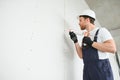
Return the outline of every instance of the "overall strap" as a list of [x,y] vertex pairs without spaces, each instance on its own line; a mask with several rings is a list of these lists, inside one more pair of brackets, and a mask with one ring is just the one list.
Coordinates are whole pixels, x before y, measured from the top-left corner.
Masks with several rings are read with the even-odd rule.
[[95,34],[94,39],[95,42],[97,42],[97,37],[99,30],[100,29],[98,29]]

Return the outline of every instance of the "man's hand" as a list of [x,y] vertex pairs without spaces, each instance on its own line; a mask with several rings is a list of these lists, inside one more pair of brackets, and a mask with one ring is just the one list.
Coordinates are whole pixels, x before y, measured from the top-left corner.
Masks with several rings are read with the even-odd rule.
[[76,34],[73,32],[69,32],[70,38],[75,42],[73,43],[77,43],[78,42]]
[[83,39],[83,43],[88,44],[86,45],[92,46],[93,42],[90,38],[90,37],[85,36]]

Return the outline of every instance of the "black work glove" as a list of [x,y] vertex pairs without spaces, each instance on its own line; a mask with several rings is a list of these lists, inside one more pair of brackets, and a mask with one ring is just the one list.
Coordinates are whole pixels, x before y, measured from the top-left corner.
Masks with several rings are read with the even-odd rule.
[[78,42],[76,34],[73,32],[69,32],[70,38],[75,42],[73,43],[77,43]]
[[87,36],[83,38],[83,43],[88,44],[86,45],[92,46],[93,42],[90,38],[91,37],[87,37]]

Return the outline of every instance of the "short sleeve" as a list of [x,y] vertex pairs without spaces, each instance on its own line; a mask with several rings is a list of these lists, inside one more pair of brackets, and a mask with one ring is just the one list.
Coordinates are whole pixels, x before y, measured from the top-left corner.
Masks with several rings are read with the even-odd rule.
[[108,40],[113,39],[111,33],[105,28],[101,28],[99,32],[102,43],[103,42]]

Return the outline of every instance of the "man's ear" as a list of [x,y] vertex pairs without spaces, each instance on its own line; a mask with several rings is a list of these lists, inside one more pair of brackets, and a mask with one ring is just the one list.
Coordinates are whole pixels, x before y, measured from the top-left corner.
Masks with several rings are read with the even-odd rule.
[[88,18],[86,18],[87,22],[89,21],[90,23],[90,19]]

